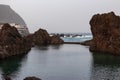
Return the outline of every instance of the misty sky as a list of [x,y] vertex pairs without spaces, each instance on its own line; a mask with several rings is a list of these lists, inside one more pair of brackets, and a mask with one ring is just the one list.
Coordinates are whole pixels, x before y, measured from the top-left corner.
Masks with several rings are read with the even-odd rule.
[[120,0],[0,0],[0,4],[6,4],[10,5],[12,9],[18,13],[25,21],[31,33],[41,28],[47,29],[48,32],[90,32],[90,27],[89,22],[92,16],[93,15],[99,13],[104,13],[108,12],[113,11],[118,15],[120,15]]

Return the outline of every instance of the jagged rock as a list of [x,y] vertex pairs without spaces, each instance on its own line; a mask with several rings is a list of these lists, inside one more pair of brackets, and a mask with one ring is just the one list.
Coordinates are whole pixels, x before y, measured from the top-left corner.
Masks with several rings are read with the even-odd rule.
[[11,26],[8,24],[4,24],[1,30],[0,31],[0,59],[1,59],[11,56],[21,54],[27,53],[31,48],[31,44],[29,44],[29,42],[24,38],[20,35],[16,28]]
[[91,20],[90,22],[91,28],[91,29],[93,36],[92,44],[90,46],[90,51],[95,51],[109,53],[120,55],[120,17],[115,15],[114,12],[109,12],[111,13],[100,14],[94,15]]
[[43,29],[39,29],[39,30],[35,32],[32,36],[32,39],[34,44],[39,46],[40,45],[45,45],[50,44],[50,42],[51,40],[49,35],[47,31]]
[[65,42],[61,39],[60,38],[60,37],[56,35],[52,36],[51,37],[51,44],[63,44]]
[[27,36],[26,37],[27,41],[29,41],[33,46],[37,45],[38,46],[44,45],[55,44],[63,44],[63,40],[61,39],[60,38],[60,37],[56,35],[52,36],[49,35],[47,31],[43,29],[39,29],[39,30],[34,33],[35,34],[31,34]]
[[32,76],[34,77],[27,77],[23,80],[43,80],[39,78]]

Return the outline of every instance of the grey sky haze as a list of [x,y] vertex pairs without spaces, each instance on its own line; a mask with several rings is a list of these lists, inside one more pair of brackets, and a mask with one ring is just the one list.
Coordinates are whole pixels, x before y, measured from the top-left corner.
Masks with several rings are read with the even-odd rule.
[[118,15],[120,15],[120,0],[0,0],[0,4],[5,4],[10,5],[12,9],[13,9],[24,19],[27,24],[28,28],[29,28],[30,32],[33,32],[41,28],[47,29],[48,32],[90,32],[90,27],[89,22],[91,18],[94,14],[101,13],[106,13],[112,11],[113,11]]

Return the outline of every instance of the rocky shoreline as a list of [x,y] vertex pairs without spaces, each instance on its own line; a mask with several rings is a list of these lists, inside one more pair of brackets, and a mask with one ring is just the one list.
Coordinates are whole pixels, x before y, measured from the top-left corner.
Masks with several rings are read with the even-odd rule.
[[[17,56],[21,55],[26,54],[30,51],[33,46],[51,45],[57,45],[62,44],[65,42],[61,39],[60,38],[60,37],[56,35],[50,36],[49,35],[47,31],[43,29],[40,29],[33,34],[27,35],[29,36],[24,36],[24,37],[19,33],[16,27],[12,26],[7,23],[3,25],[2,28],[1,30],[0,28],[0,59],[3,59],[1,60],[8,58],[8,57]],[[40,78],[34,77],[26,77],[26,78],[22,80],[41,80]],[[4,80],[12,80],[9,76],[5,75],[3,77]]]
[[[61,39],[59,35],[56,35],[50,36],[46,30],[42,29],[40,29],[34,33],[23,37],[21,35],[18,31],[14,26],[10,26],[7,22],[6,25],[5,23],[0,31],[0,59],[4,59],[13,56],[25,54],[29,52],[33,46],[51,45],[68,44],[74,44],[74,43],[66,43]],[[90,46],[89,48],[91,52],[101,52],[107,54],[120,55],[120,16],[116,16],[114,12],[109,12],[111,13],[100,14],[94,15],[90,21],[92,36],[93,34],[93,39],[88,41],[86,41],[82,43],[75,43],[76,44],[78,44]],[[28,77],[23,80],[41,80],[41,79],[34,77]],[[6,76],[3,78],[6,80],[11,80],[11,78]]]
[[6,25],[5,23],[0,31],[0,59],[4,59],[11,56],[19,55],[28,53],[31,49],[32,46],[39,46],[44,45],[57,44],[55,45],[59,44],[63,44],[64,42],[63,40],[59,38],[60,37],[55,35],[53,36],[49,36],[48,32],[45,30],[44,29],[40,29],[33,34],[31,34],[27,36],[22,37],[20,33],[18,31],[14,26],[10,26],[7,22]]

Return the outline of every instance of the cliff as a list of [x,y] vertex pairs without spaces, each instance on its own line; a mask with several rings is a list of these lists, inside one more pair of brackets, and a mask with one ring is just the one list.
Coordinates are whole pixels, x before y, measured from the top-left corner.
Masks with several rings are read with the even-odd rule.
[[[12,25],[10,26],[15,26],[18,30],[21,35],[25,36],[29,34],[29,32],[27,26],[25,22],[19,14],[18,14],[13,10],[12,10],[10,6],[6,5],[4,5],[0,4],[0,29],[4,23],[8,23]],[[14,25],[12,24],[15,23]]]
[[115,12],[109,12],[111,13],[99,14],[94,15],[90,21],[91,29],[93,35],[93,39],[91,44],[90,45],[90,51],[96,52],[95,51],[107,53],[110,53],[116,55],[120,55],[120,16],[117,16],[113,13]]
[[26,24],[22,18],[22,17],[18,15],[15,11],[11,9],[9,5],[4,5],[0,4],[0,23],[15,23],[26,26]]

